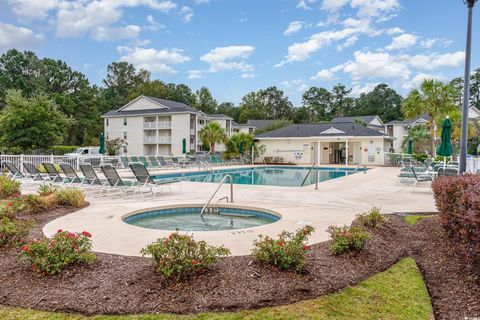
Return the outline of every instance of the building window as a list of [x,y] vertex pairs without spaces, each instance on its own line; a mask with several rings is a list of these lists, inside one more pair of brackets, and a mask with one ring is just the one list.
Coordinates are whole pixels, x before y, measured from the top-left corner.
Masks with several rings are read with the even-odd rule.
[[109,140],[109,132],[107,132],[106,135],[106,139]]
[[108,128],[109,124],[109,119],[106,119],[106,125]]
[[127,124],[127,118],[124,118],[123,121],[124,126],[128,125]]
[[124,132],[123,135],[124,140],[127,140],[127,132]]
[[127,146],[124,146],[123,149],[123,153],[126,154],[128,153]]

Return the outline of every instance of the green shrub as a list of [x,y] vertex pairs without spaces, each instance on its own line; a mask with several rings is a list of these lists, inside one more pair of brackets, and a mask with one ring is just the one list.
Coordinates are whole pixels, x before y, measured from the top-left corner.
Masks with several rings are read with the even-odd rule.
[[91,251],[92,247],[91,236],[88,232],[76,233],[71,233],[67,231],[58,230],[58,232],[50,239],[47,238],[29,243],[23,247],[20,258],[24,263],[30,264],[35,271],[49,275],[58,274],[69,265],[83,263],[92,263],[96,260],[96,256]]
[[82,207],[85,203],[85,195],[83,191],[79,189],[73,188],[64,188],[66,189],[61,189],[55,192],[53,195],[57,204],[63,206]]
[[142,249],[141,253],[144,255],[150,255],[154,258],[156,272],[162,273],[167,278],[172,278],[176,280],[180,280],[185,279],[191,275],[196,271],[203,270],[215,263],[219,257],[230,255],[230,250],[223,247],[218,247],[210,246],[204,241],[196,242],[191,236],[185,235],[181,235],[177,232],[170,234],[169,238],[162,238]]
[[31,223],[27,221],[21,220],[10,219],[6,217],[2,217],[0,220],[0,247],[7,246],[14,246],[20,243],[28,236]]
[[56,192],[56,191],[60,188],[52,183],[42,183],[39,187],[37,193],[41,196],[47,196],[52,194]]
[[260,235],[258,240],[254,240],[254,246],[252,250],[252,255],[262,262],[270,264],[282,270],[294,269],[295,271],[300,272],[305,268],[305,254],[310,248],[306,243],[308,238],[314,230],[314,228],[310,226],[305,226],[305,227],[293,233],[285,231],[279,234],[277,239],[274,239],[267,236]]
[[24,198],[25,208],[25,209],[28,213],[35,214],[47,211],[48,210],[55,208],[57,206],[57,202],[55,197],[53,194],[46,196],[41,196],[30,194]]
[[419,153],[421,154],[416,153],[412,155],[415,160],[423,163],[424,162],[428,159],[429,155],[424,153]]
[[369,212],[360,214],[356,217],[359,224],[367,228],[376,228],[380,226],[385,220],[385,218],[381,213],[380,208],[376,207],[373,207]]
[[363,227],[335,226],[330,226],[327,230],[332,240],[330,248],[331,252],[335,255],[353,251],[360,251],[364,248],[367,241],[370,237]]
[[13,180],[6,176],[2,175],[0,175],[0,199],[3,199],[11,196],[15,194],[20,194],[20,190],[21,186],[20,182]]
[[23,199],[20,194],[13,194],[3,201],[0,201],[0,218],[5,217],[10,218],[14,218],[18,212],[22,211],[24,207],[24,203]]

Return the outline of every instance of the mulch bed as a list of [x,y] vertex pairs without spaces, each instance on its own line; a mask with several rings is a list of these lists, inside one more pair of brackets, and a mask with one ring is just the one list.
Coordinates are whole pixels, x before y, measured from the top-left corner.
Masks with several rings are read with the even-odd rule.
[[[466,316],[480,316],[480,283],[466,272],[464,262],[457,254],[454,245],[446,238],[437,218],[424,219],[415,226],[408,226],[400,217],[390,216],[387,222],[373,234],[365,250],[358,254],[334,256],[328,252],[328,242],[313,245],[308,257],[307,273],[300,275],[290,272],[283,272],[261,265],[248,256],[224,258],[210,270],[184,283],[173,285],[154,272],[151,260],[147,258],[119,256],[99,253],[97,262],[91,265],[73,267],[56,276],[46,277],[40,275],[19,263],[17,257],[19,249],[0,249],[0,304],[56,311],[76,312],[89,315],[100,314],[125,314],[166,312],[175,313],[193,313],[209,311],[228,311],[288,304],[334,292],[355,284],[379,272],[384,271],[403,257],[412,256],[417,262],[424,276],[432,301],[436,319],[462,319]],[[37,223],[30,236],[39,237],[44,223],[72,211],[64,208],[35,217]]]

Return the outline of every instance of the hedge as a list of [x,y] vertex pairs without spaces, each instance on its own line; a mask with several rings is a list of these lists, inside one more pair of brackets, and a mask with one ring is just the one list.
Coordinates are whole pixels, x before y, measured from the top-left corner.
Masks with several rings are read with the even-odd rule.
[[442,224],[449,236],[457,242],[461,244],[462,252],[466,259],[473,268],[474,272],[480,274],[480,175],[469,175],[450,177],[438,177],[434,182],[432,187],[434,194],[436,205],[438,209]]

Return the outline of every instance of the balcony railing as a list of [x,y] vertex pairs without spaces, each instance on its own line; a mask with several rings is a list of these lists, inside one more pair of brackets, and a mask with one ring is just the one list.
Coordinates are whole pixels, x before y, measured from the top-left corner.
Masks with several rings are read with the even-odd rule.
[[157,142],[157,137],[155,136],[144,136],[144,143],[147,144],[156,144]]
[[161,129],[167,129],[171,128],[171,121],[161,121],[159,122],[158,123],[158,128]]
[[157,127],[157,123],[155,122],[144,122],[143,127],[145,129],[156,129]]
[[158,139],[158,143],[161,144],[167,144],[171,143],[171,136],[159,136]]

